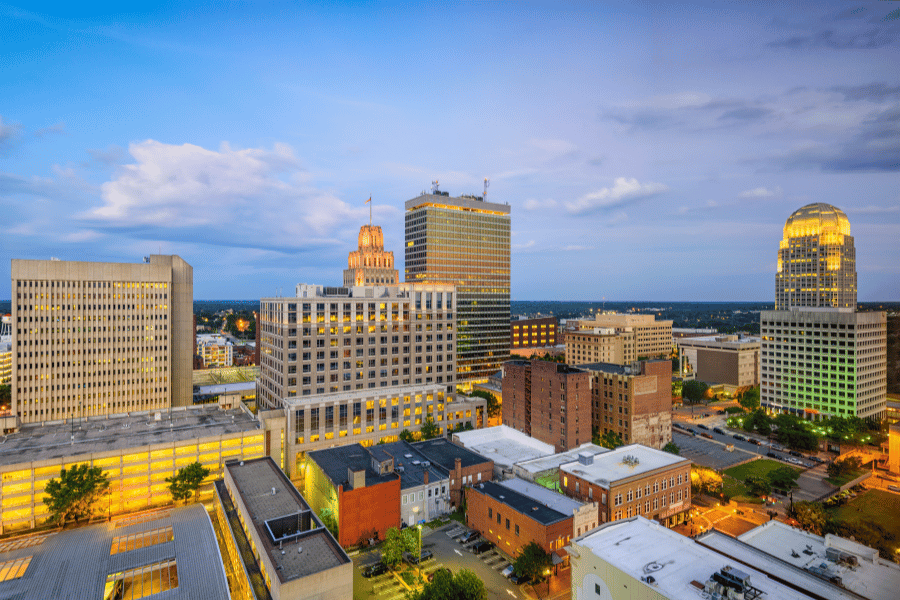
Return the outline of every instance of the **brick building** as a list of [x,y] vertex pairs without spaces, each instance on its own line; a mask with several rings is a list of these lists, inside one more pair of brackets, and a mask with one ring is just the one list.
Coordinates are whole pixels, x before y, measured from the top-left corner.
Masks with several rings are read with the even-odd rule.
[[671,415],[672,403],[671,386],[672,366],[669,360],[638,361],[629,366],[602,363],[579,365],[579,368],[591,373],[592,426],[600,433],[618,433],[626,444],[640,444],[660,449],[671,440]]
[[449,473],[450,487],[450,501],[453,506],[461,506],[463,485],[470,485],[492,480],[494,465],[493,461],[439,436],[439,438],[413,443],[412,446],[434,464],[439,466]]
[[559,467],[560,489],[568,496],[584,501],[598,501],[601,524],[638,515],[653,519],[670,526],[683,522],[691,507],[690,473],[691,461],[685,458],[641,445],[634,444],[621,447],[607,453],[595,455],[582,454],[577,461]]
[[558,452],[568,450],[591,439],[590,374],[586,371],[563,364],[539,360],[529,361],[510,361],[504,364],[503,395],[503,423],[548,444],[553,444]]
[[510,322],[511,349],[556,346],[557,342],[557,335],[558,323],[556,317],[542,317],[533,319],[520,318]]

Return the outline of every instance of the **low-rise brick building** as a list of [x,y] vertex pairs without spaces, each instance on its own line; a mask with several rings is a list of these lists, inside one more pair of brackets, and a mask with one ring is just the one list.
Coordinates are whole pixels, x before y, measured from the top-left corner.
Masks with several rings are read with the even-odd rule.
[[494,462],[476,453],[442,438],[437,438],[411,444],[433,464],[439,466],[449,473],[450,487],[450,503],[456,507],[460,506],[463,498],[462,491],[464,485],[471,485],[486,481],[491,481],[493,477]]
[[599,501],[599,514],[602,523],[640,515],[660,522],[668,526],[683,522],[691,506],[690,474],[691,460],[646,446],[635,444],[621,447],[607,453],[595,455],[581,454],[578,461],[560,466],[560,489],[568,496],[584,501]]

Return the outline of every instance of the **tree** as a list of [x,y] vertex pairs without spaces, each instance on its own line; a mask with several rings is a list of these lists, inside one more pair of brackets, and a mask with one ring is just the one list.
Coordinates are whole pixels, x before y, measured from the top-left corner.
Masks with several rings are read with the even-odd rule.
[[839,461],[835,460],[827,466],[827,472],[830,478],[835,478],[860,470],[862,462],[860,456],[851,456]]
[[67,519],[73,519],[77,522],[80,518],[92,517],[95,503],[108,489],[110,485],[109,479],[100,467],[91,467],[86,463],[82,463],[68,469],[63,468],[59,479],[52,479],[46,484],[45,491],[46,495],[43,499],[50,513],[52,522],[59,522],[64,526]]
[[818,502],[799,501],[794,503],[791,509],[791,516],[798,521],[802,529],[816,535],[823,535],[827,519],[827,514],[822,504]]
[[749,431],[755,430],[761,434],[768,436],[771,432],[771,418],[766,414],[764,410],[757,408],[745,419],[745,428]]
[[177,502],[182,500],[187,501],[197,492],[204,479],[212,472],[197,461],[178,470],[174,476],[164,479],[169,484],[169,488],[173,501]]
[[775,488],[787,491],[797,486],[796,482],[799,477],[799,472],[793,468],[788,466],[781,466],[769,472],[767,477],[770,484]]
[[328,507],[323,507],[320,511],[319,516],[323,524],[336,539],[338,538],[338,525],[337,520],[332,509]]
[[440,429],[435,423],[432,417],[429,416],[422,425],[420,429],[421,439],[426,440],[438,437],[440,434]]
[[407,429],[403,429],[399,434],[399,439],[406,442],[410,443],[416,441],[415,436],[412,432]]
[[738,403],[750,413],[760,407],[760,389],[757,385],[756,387],[752,387],[739,396]]
[[706,383],[696,380],[683,381],[682,390],[682,396],[684,400],[694,404],[706,398],[709,387]]
[[710,494],[717,493],[722,487],[722,476],[714,470],[704,467],[692,466],[691,471],[691,483],[692,493],[697,494],[705,493]]
[[753,496],[759,496],[768,495],[771,490],[771,483],[765,478],[755,475],[751,475],[746,478],[744,482]]
[[592,442],[597,445],[601,446],[608,449],[614,449],[623,445],[625,445],[620,435],[617,433],[609,431],[601,435],[596,430],[592,438]]
[[541,581],[546,577],[545,573],[552,565],[552,561],[550,556],[540,545],[533,541],[523,547],[519,555],[514,560],[513,565],[515,573],[529,578],[535,582]]
[[680,449],[675,443],[671,441],[665,445],[662,449],[664,451],[676,455],[680,455]]
[[470,421],[463,422],[459,422],[450,432],[453,433],[465,431],[469,431],[474,429]]
[[381,553],[384,564],[390,567],[397,565],[402,560],[403,552],[416,553],[419,549],[419,530],[415,527],[409,527],[403,530],[399,530],[396,528],[391,528],[387,530]]
[[4,406],[8,409],[11,403],[11,384],[4,384],[0,386],[0,405]]
[[472,571],[464,569],[454,575],[444,568],[435,572],[433,581],[426,583],[422,590],[407,593],[407,600],[487,600],[487,592],[483,581]]
[[487,402],[487,413],[490,418],[494,418],[499,416],[501,411],[501,405],[498,399],[492,394],[483,390],[474,390],[471,395],[475,397],[479,397],[484,398]]

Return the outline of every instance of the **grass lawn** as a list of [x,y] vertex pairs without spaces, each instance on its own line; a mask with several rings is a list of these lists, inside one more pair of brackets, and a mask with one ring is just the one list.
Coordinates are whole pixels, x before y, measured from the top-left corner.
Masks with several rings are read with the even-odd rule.
[[825,481],[834,486],[839,487],[860,476],[868,471],[865,469],[860,469],[860,470],[847,473],[836,478],[826,478]]
[[895,539],[900,538],[900,519],[895,517],[900,511],[900,496],[881,490],[874,489],[866,492],[842,506],[827,510],[839,520],[850,523],[868,521],[877,523],[893,534]]
[[[741,482],[743,482],[747,477],[752,475],[766,478],[770,472],[781,467],[788,466],[778,461],[766,459],[752,461],[726,470],[723,473]],[[801,470],[794,467],[790,467],[797,471]]]

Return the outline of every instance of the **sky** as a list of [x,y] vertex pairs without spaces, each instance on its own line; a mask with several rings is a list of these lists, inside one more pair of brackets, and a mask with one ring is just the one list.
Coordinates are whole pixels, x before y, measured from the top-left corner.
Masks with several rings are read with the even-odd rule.
[[449,2],[189,3],[0,3],[0,298],[8,300],[11,258],[135,262],[152,253],[177,254],[194,266],[194,299],[251,299],[290,294],[298,282],[338,286],[372,201],[373,223],[382,226],[402,277],[404,203],[437,182],[452,195],[481,194],[489,177],[488,200],[512,207],[512,300],[774,301],[777,250],[784,222],[793,211],[811,202],[829,202],[847,213],[856,243],[859,301],[900,301],[900,4],[892,2],[619,2]]

